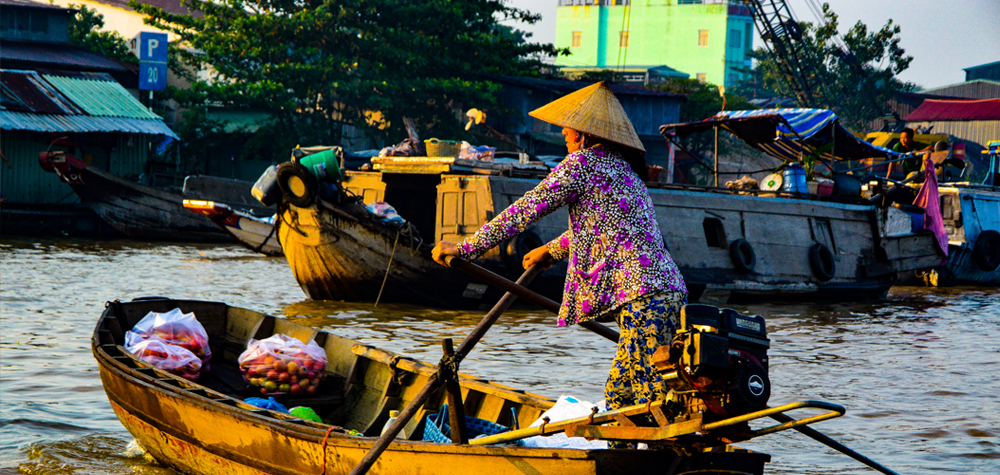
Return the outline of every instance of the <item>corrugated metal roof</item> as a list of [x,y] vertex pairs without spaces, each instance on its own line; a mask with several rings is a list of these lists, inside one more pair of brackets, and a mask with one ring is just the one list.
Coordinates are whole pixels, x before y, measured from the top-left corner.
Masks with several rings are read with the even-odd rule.
[[147,109],[106,73],[91,73],[39,74],[34,71],[0,70],[0,82],[3,88],[4,102],[0,109],[0,130],[23,130],[47,132],[117,132],[164,135],[177,138],[176,134],[165,125],[160,117]]
[[939,87],[931,89],[926,89],[924,92],[953,97],[980,99],[1000,98],[1000,81],[995,81],[983,79],[977,79],[971,81]]
[[972,100],[941,100],[927,99],[919,107],[905,117],[905,121],[965,121],[988,120],[1000,120],[1000,99]]
[[165,135],[178,139],[176,134],[160,120],[113,117],[97,117],[82,115],[68,115],[42,114],[1,110],[0,115],[0,130],[21,130],[45,132],[76,132],[81,133],[104,132],[119,132],[143,134]]
[[66,8],[56,5],[28,0],[0,0],[0,5],[5,6],[13,6],[46,9],[56,9],[70,11],[77,11],[74,9]]
[[59,93],[57,89],[41,78],[39,74],[33,71],[4,70],[0,80],[6,94],[15,97],[19,103],[17,107],[5,106],[9,110],[20,110],[28,112],[51,114],[80,114],[84,111],[63,95]]
[[131,70],[125,65],[109,58],[78,46],[65,44],[29,43],[5,40],[0,51],[0,63],[21,62],[26,64],[15,66],[23,69],[36,66],[66,69],[77,68],[102,71],[117,72],[127,72]]
[[130,94],[119,84],[109,77],[105,80],[85,79],[51,75],[47,74],[42,77],[77,104],[91,116],[119,117],[142,119],[150,119],[163,120],[158,116],[151,112]]
[[[190,15],[194,17],[203,17],[202,11],[193,11],[184,6],[180,0],[139,0],[138,3],[153,6],[162,9],[169,13],[181,15]],[[129,0],[92,0],[102,4],[109,5],[128,10],[134,11],[129,5]]]

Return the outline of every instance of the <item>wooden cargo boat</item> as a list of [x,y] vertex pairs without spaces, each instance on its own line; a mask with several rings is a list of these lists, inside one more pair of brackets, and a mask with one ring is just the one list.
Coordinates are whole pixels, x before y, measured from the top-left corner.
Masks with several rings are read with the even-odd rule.
[[1000,286],[1000,141],[992,141],[982,153],[990,155],[985,180],[981,183],[961,182],[949,180],[946,166],[946,181],[939,184],[940,209],[944,226],[948,239],[948,255],[945,263],[929,270],[922,270],[901,275],[901,281],[909,285],[951,286],[955,285],[974,286]]
[[206,216],[221,229],[232,236],[239,243],[251,251],[269,256],[283,256],[283,251],[277,239],[273,217],[262,218],[236,210],[225,204],[211,201],[184,199],[183,203],[184,207],[192,211]]
[[[683,274],[694,299],[707,287],[727,291],[735,298],[781,298],[823,300],[862,300],[883,297],[895,281],[896,272],[936,266],[942,258],[930,233],[885,236],[886,210],[869,204],[839,202],[815,196],[782,197],[774,193],[737,194],[723,189],[662,186],[650,189],[666,246]],[[534,178],[511,177],[502,172],[470,173],[464,170],[443,170],[438,160],[375,158],[376,172],[347,172],[344,187],[356,197],[335,204],[319,199],[310,207],[285,206],[278,215],[278,234],[293,273],[305,293],[313,299],[375,301],[385,279],[382,299],[455,307],[474,307],[495,296],[484,285],[434,264],[428,251],[438,240],[461,241],[534,186],[543,174]],[[526,232],[482,256],[478,262],[496,272],[513,278],[520,273],[523,253],[560,235],[565,230],[568,217],[564,208],[538,221]],[[418,230],[421,238],[380,222],[361,204],[386,200]],[[565,263],[547,270],[532,286],[538,291],[560,301]]]
[[954,183],[947,183],[939,188],[943,220],[949,239],[947,264],[934,270],[928,274],[928,283],[935,286],[962,285],[975,285],[996,286],[1000,285],[1000,187]]
[[[155,299],[109,304],[95,327],[92,348],[107,396],[120,421],[157,462],[187,474],[348,474],[373,445],[391,410],[404,408],[425,385],[438,368],[279,318],[214,302]],[[370,473],[401,475],[470,473],[507,474],[624,474],[723,473],[745,475],[761,473],[770,456],[723,445],[711,450],[699,448],[680,458],[675,451],[590,450],[439,444],[420,441],[425,415],[437,412],[446,394],[436,392],[404,429],[410,439],[395,439],[378,460]],[[249,405],[242,399],[260,394],[249,390],[239,373],[236,359],[251,338],[262,339],[279,332],[304,341],[313,340],[323,348],[329,360],[316,396],[281,400],[288,406],[309,406],[334,425],[310,421]],[[175,308],[194,313],[207,330],[212,353],[211,370],[195,383],[149,366],[125,351],[123,333],[151,311],[165,312]],[[515,421],[524,428],[554,404],[554,400],[461,374],[459,378],[466,414],[508,426]],[[350,435],[347,430],[359,431],[363,436]]]
[[47,171],[55,173],[75,191],[81,201],[112,227],[132,239],[203,242],[228,242],[234,239],[206,217],[186,210],[183,206],[184,198],[212,199],[245,209],[265,210],[260,204],[253,202],[249,191],[252,184],[235,180],[210,177],[189,177],[185,182],[185,193],[177,193],[137,183],[88,165],[77,158],[62,152],[41,152],[39,158],[40,165]]

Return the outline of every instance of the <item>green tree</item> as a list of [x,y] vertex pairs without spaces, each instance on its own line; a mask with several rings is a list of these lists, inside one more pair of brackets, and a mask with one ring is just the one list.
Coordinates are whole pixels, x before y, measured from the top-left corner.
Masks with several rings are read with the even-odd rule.
[[229,107],[245,107],[270,112],[275,122],[262,130],[272,137],[256,141],[283,155],[296,144],[338,144],[347,124],[384,139],[406,137],[402,118],[413,118],[422,133],[457,138],[462,132],[462,107],[496,108],[499,85],[489,79],[493,75],[534,75],[542,66],[541,59],[558,53],[553,46],[526,42],[523,35],[499,23],[508,20],[535,22],[541,17],[506,5],[503,0],[425,0],[231,0],[224,2],[185,0],[187,8],[203,12],[201,17],[170,14],[152,6],[130,2],[131,7],[149,16],[146,23],[177,34],[185,62],[212,74],[212,78],[195,81],[187,91],[173,91],[173,96],[185,104],[214,104]]
[[[683,95],[688,99],[680,107],[680,119],[681,123],[700,121],[711,117],[723,110],[723,99],[718,86],[693,79],[679,79],[674,78],[654,88]],[[706,132],[680,139],[681,144],[691,152],[704,158],[711,157],[714,150],[714,134]],[[755,108],[748,100],[737,94],[725,92],[725,110],[746,110]],[[720,154],[730,154],[737,144],[728,140],[720,140]]]
[[[799,23],[805,60],[811,66],[807,72],[825,99],[825,106],[837,112],[846,127],[858,133],[864,132],[870,122],[886,114],[886,105],[898,92],[914,90],[915,85],[898,80],[897,75],[908,68],[913,58],[906,55],[900,44],[900,27],[890,19],[880,30],[870,31],[866,25],[859,21],[842,36],[838,35],[839,18],[825,2],[822,7],[825,24],[818,26],[805,22]],[[752,54],[757,60],[756,70],[762,79],[764,87],[786,97],[794,97],[788,78],[781,74],[775,58],[771,57],[765,48],[758,48]]]
[[83,5],[70,5],[70,7],[80,10],[70,18],[69,27],[69,36],[70,42],[122,62],[130,64],[138,64],[138,58],[130,52],[127,42],[117,31],[101,31],[104,27],[104,19],[102,14]]

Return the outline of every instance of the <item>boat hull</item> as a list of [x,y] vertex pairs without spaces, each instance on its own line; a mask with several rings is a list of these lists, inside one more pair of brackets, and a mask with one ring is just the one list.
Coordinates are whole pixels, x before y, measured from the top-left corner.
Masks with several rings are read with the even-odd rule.
[[[727,292],[735,300],[769,299],[855,301],[883,298],[896,279],[896,273],[937,266],[943,257],[929,232],[882,238],[880,210],[873,206],[822,201],[665,188],[650,190],[664,242],[683,275],[694,300],[703,288]],[[477,306],[495,295],[485,294],[470,280],[440,267],[430,259],[428,250],[411,246],[405,237],[396,245],[394,232],[373,224],[359,212],[345,213],[342,206],[327,204],[305,208],[287,207],[279,221],[279,235],[294,275],[309,298],[373,302],[386,279],[382,299],[457,307]],[[442,176],[435,194],[420,195],[438,202],[429,211],[403,202],[400,215],[413,217],[422,232],[433,232],[433,240],[456,242],[471,234],[499,210],[504,209],[538,183],[534,180],[503,177],[465,176]],[[482,256],[478,262],[511,279],[520,274],[523,253],[558,236],[567,228],[568,213],[562,208],[536,222],[526,232]],[[394,177],[380,178],[369,173],[348,183],[358,187],[354,194],[375,199],[390,195]],[[562,263],[546,271],[536,283],[537,290],[559,301],[566,267]],[[835,267],[829,276],[817,275],[809,251],[819,243],[831,251]],[[752,249],[756,260],[753,269],[738,269],[731,247],[738,240],[744,240]],[[362,179],[377,185],[358,185]]]
[[[300,287],[312,299],[325,300],[406,302],[445,307],[474,307],[496,296],[497,291],[432,261],[429,256],[430,246],[401,234],[397,237],[393,230],[362,216],[363,208],[353,214],[337,207],[320,205],[304,208],[288,205],[278,218],[278,234],[287,260]],[[533,285],[534,289],[545,289],[549,295],[562,295],[557,291],[563,277],[556,275]],[[491,270],[502,270],[491,264]]]
[[[149,310],[158,311],[175,307],[195,313],[208,330],[213,348],[213,374],[226,364],[232,365],[250,336],[261,338],[273,331],[317,341],[328,352],[327,379],[340,375],[350,381],[355,393],[335,405],[353,412],[343,424],[373,435],[384,422],[389,408],[405,406],[426,383],[437,368],[329,334],[323,333],[279,319],[211,302],[157,300],[109,305],[96,327],[92,347],[106,394],[120,422],[157,462],[189,475],[233,475],[256,474],[291,475],[325,473],[331,475],[349,473],[376,442],[376,437],[353,436],[328,430],[335,427],[255,408],[216,390],[155,370],[124,352],[121,328],[127,328]],[[508,474],[660,474],[678,458],[673,451],[586,450],[440,444],[400,439],[389,446],[369,473],[402,475],[471,473]],[[522,420],[535,420],[553,401],[460,374],[467,414],[494,421],[514,412]],[[682,469],[740,469],[740,473],[761,474],[769,455],[738,450],[702,453],[682,458],[677,466]],[[428,411],[422,411],[406,428],[413,431]],[[440,405],[443,393],[431,399]]]
[[112,227],[131,238],[150,240],[213,242],[226,242],[232,239],[220,230],[206,217],[188,212],[183,206],[183,195],[162,190],[130,181],[91,166],[72,156],[42,152],[38,158],[43,169],[55,173],[70,186],[83,202]]
[[283,256],[283,251],[279,242],[273,219],[260,218],[235,210],[224,204],[207,201],[193,200],[184,200],[184,206],[193,212],[205,215],[217,226],[246,248],[252,251],[269,256]]
[[985,231],[993,231],[1000,232],[1000,188],[981,186],[956,185],[940,187],[943,220],[949,239],[949,253],[946,266],[939,268],[928,282],[933,285],[942,285],[995,286],[1000,285],[1000,267],[991,271],[985,271],[976,264],[974,251],[977,238]]

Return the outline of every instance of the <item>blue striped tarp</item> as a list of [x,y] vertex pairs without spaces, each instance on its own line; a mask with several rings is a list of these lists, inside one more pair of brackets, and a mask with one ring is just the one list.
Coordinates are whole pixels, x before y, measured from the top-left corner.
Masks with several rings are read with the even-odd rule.
[[[700,132],[718,122],[718,126],[733,133],[754,148],[777,158],[788,161],[798,161],[821,150],[820,156],[829,158],[832,150],[837,160],[856,160],[876,157],[881,158],[897,158],[899,154],[891,150],[873,145],[857,137],[840,125],[834,112],[823,109],[768,109],[762,110],[724,111],[705,121],[665,126],[660,131],[674,130],[682,136],[695,132]],[[746,134],[748,122],[753,122],[756,117],[763,123],[776,123],[776,132],[774,137],[750,136]]]

